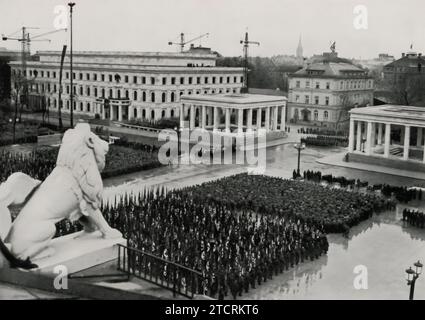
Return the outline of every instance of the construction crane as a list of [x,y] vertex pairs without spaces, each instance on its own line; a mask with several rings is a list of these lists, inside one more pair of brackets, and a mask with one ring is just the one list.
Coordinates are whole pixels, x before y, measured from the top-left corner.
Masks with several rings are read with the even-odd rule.
[[[26,30],[33,29],[38,29],[40,28],[28,27],[23,26],[21,30],[22,30],[22,34],[20,38],[11,37],[18,32],[16,32],[9,36],[2,35],[2,40],[5,41],[11,41],[9,40],[21,42],[21,60],[22,76],[26,78],[27,60],[30,55],[30,43],[37,41],[45,41],[49,42],[52,40],[46,39],[38,39],[41,37],[58,32],[67,30],[66,28],[58,29],[44,33],[32,36]],[[27,83],[28,82],[24,81],[22,91],[23,101],[20,101],[27,105],[28,99],[28,88]]]
[[179,45],[180,47],[180,51],[182,52],[184,51],[184,47],[185,45],[202,38],[209,36],[209,33],[206,33],[199,36],[188,41],[185,41],[185,37],[184,33],[181,33],[180,36],[180,42],[173,42],[171,41],[167,43],[170,45]]
[[245,39],[240,41],[240,44],[243,44],[244,64],[244,86],[242,91],[245,93],[248,93],[248,52],[249,46],[250,44],[254,44],[259,46],[260,44],[259,42],[251,41],[249,41],[248,32],[246,32],[245,35]]

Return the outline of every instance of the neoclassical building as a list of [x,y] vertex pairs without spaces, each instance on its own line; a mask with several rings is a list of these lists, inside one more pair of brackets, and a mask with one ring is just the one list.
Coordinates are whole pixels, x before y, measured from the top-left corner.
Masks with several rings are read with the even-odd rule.
[[349,148],[348,146],[349,157],[349,161],[358,161],[394,167],[407,170],[424,169],[425,167],[424,137],[425,123],[425,109],[421,107],[393,105],[383,105],[379,106],[351,109],[350,115]]
[[336,52],[325,53],[320,58],[310,63],[305,67],[289,76],[288,107],[288,121],[296,123],[329,127],[333,127],[342,122],[348,122],[348,111],[351,107],[366,105],[373,105],[373,101],[374,85],[373,78],[368,75],[367,71],[351,63],[347,59],[338,58]]
[[189,114],[188,121],[182,115],[180,119],[181,123],[181,128],[188,128],[192,130],[197,128],[230,134],[236,134],[247,133],[264,129],[268,132],[273,131],[285,131],[286,111],[287,98],[283,96],[277,96],[250,94],[225,94],[207,95],[203,94],[194,96],[183,96],[181,100],[182,104],[180,114]]
[[[180,96],[185,95],[191,95],[229,93],[239,93],[243,84],[243,68],[216,67],[217,55],[207,48],[193,48],[182,53],[170,53],[148,52],[143,53],[123,52],[74,52],[73,59],[73,76],[69,70],[69,55],[65,59],[62,83],[62,111],[66,113],[70,111],[70,78],[73,77],[74,89],[74,103],[73,107],[76,114],[83,114],[118,121],[136,119],[156,120],[166,117],[179,117]],[[30,91],[30,101],[37,97],[43,99],[51,112],[58,109],[59,75],[61,52],[49,51],[41,51],[36,54],[31,61],[27,61],[27,72],[26,77],[31,80]],[[15,86],[13,75],[21,73],[21,64],[19,60],[10,63],[12,70],[12,91]]]

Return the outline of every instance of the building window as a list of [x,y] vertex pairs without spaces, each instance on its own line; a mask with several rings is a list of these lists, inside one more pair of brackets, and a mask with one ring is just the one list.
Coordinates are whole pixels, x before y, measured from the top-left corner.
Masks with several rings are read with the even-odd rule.
[[329,97],[325,97],[325,105],[329,105]]
[[142,94],[142,101],[145,102],[146,100],[146,92],[143,91]]
[[242,77],[244,76],[240,77],[240,82],[243,83],[244,81],[244,77]]
[[109,75],[109,82],[112,82],[113,80],[113,79],[112,75]]
[[146,84],[146,77],[142,77],[141,80],[142,78],[142,84]]
[[155,85],[155,78],[153,77],[151,77],[151,85]]
[[299,102],[300,97],[301,96],[297,95],[295,97],[295,102]]
[[66,72],[66,79],[69,79],[69,72]]
[[171,102],[175,102],[175,94],[173,91],[171,94]]
[[316,82],[316,89],[320,89],[320,83],[318,82]]
[[237,77],[235,76],[233,80],[234,83],[237,83]]
[[166,94],[164,91],[162,94],[162,102],[165,103],[166,101]]
[[330,88],[330,82],[327,82],[326,85],[326,89],[329,90]]
[[305,97],[305,103],[308,104],[310,103],[309,98],[309,97],[307,94]]
[[126,74],[125,79],[125,83],[128,83],[129,82],[129,78]]
[[145,119],[146,117],[146,110],[144,109],[142,109],[142,118]]
[[81,101],[79,105],[80,107],[80,111],[83,111],[83,104]]
[[155,94],[153,91],[151,94],[151,102],[155,102]]
[[101,90],[102,96],[102,98],[105,98],[105,89],[103,89]]
[[81,73],[79,73],[79,80],[83,80],[83,74]]
[[133,83],[136,84],[137,84],[137,76],[133,76]]
[[324,111],[324,120],[328,120],[329,115],[328,112],[329,111]]
[[81,85],[79,88],[79,93],[82,97],[83,93],[83,88]]
[[125,92],[125,98],[128,99],[129,99],[129,92],[127,89]]
[[97,97],[98,97],[98,89],[96,88],[94,88],[94,96]]
[[137,91],[134,91],[133,94],[133,100],[136,101],[137,101],[138,97],[138,95]]
[[180,80],[180,85],[184,85],[184,77],[181,77]]
[[113,97],[113,90],[111,89],[109,89],[109,98],[112,99]]
[[227,83],[230,83],[230,77],[228,76],[226,80],[227,80]]
[[317,96],[315,96],[314,100],[315,98],[315,104],[318,105],[319,103],[319,97]]
[[104,82],[105,80],[105,76],[103,73],[101,76],[101,81]]
[[86,80],[89,81],[90,79],[90,75],[88,72],[86,75]]
[[208,84],[208,77],[205,77],[204,79],[204,83],[207,84]]
[[153,109],[151,112],[151,119],[155,119],[155,113]]
[[317,121],[318,121],[318,110],[315,110],[314,113],[314,120]]
[[197,77],[197,84],[201,84],[201,77]]
[[212,84],[215,84],[216,82],[216,77],[212,77]]
[[310,88],[310,81],[306,81],[306,88]]
[[161,118],[165,118],[166,115],[165,110],[162,110],[161,116],[163,117]]
[[170,113],[170,116],[173,117],[174,117],[175,113],[173,108]]
[[342,80],[340,83],[340,89],[343,89],[344,83]]
[[90,103],[87,103],[87,112],[91,112],[91,108]]
[[223,77],[220,77],[219,79],[219,83],[222,84],[223,82]]
[[167,83],[167,79],[168,78],[164,77],[162,79],[162,85],[166,85]]
[[94,81],[97,81],[97,74],[95,73],[94,72],[93,77]]
[[90,96],[91,92],[90,91],[90,86],[89,88],[88,86],[86,90],[87,96]]
[[191,85],[193,80],[192,76],[191,78],[190,76],[188,79],[189,84]]

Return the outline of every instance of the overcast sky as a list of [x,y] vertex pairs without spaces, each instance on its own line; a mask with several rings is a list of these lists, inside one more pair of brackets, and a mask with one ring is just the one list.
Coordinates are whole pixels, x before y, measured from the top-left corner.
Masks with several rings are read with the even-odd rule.
[[[294,54],[301,34],[305,57],[328,51],[331,41],[336,41],[336,48],[340,55],[349,58],[374,58],[380,53],[389,53],[399,57],[402,52],[408,51],[412,42],[416,51],[425,51],[425,2],[420,0],[224,0],[74,0],[76,4],[74,11],[74,50],[129,51],[176,51],[178,47],[170,47],[167,41],[178,40],[179,32],[185,32],[187,40],[208,32],[210,37],[193,43],[211,47],[226,56],[238,56],[242,54],[242,48],[239,42],[248,28],[251,39],[261,43],[260,47],[252,47],[250,55],[269,56],[279,54]],[[23,25],[41,28],[30,32],[37,34],[53,29],[55,19],[54,8],[58,5],[66,5],[67,1],[55,0],[0,0],[0,33],[11,34]],[[63,44],[68,43],[69,33],[62,32],[48,36],[51,42],[32,42],[32,50],[60,50]],[[357,5],[365,5],[368,13],[368,30],[354,28],[353,21],[357,15],[353,11]],[[15,49],[19,48],[18,42],[0,41],[0,47]]]

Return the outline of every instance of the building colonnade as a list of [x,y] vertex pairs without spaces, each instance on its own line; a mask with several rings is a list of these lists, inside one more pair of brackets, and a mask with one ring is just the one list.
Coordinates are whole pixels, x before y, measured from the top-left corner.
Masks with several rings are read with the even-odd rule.
[[[412,160],[412,150],[423,151],[421,162],[425,163],[425,156],[424,127],[413,126],[408,124],[385,122],[381,122],[370,120],[358,120],[350,118],[349,143],[348,149],[350,153],[363,153],[367,155],[381,155],[385,158],[400,155],[403,160]],[[397,144],[392,138],[392,130],[397,129],[400,131],[400,140]],[[416,140],[412,145],[412,129],[416,129]],[[396,150],[391,150],[392,146]],[[417,160],[417,156],[413,159]]]
[[[235,107],[225,106],[215,106],[191,104],[182,104],[180,107],[180,124],[181,128],[185,128],[185,111],[189,110],[189,125],[188,129],[193,130],[196,128],[209,129],[216,131],[224,127],[224,132],[228,133],[232,133],[232,128],[236,128],[236,133],[243,133],[245,128],[246,133],[255,130],[264,129],[267,131],[285,131],[286,113],[286,105],[266,106],[262,107],[246,106],[239,106]],[[235,115],[235,123],[232,125],[232,115]],[[222,116],[224,119],[224,123],[222,123]],[[195,122],[198,118],[198,123]],[[254,111],[256,115],[254,118]]]

